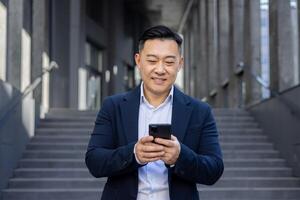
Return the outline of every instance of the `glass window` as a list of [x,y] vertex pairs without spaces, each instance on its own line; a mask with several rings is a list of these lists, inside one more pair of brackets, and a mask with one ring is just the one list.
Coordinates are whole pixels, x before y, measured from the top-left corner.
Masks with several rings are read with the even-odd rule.
[[[79,104],[81,105],[80,108],[83,109],[95,110],[100,108],[101,102],[101,96],[102,86],[101,88],[102,79],[103,59],[102,61],[103,54],[102,50],[98,47],[92,43],[87,41],[85,45],[85,69],[81,68],[80,70],[81,78],[79,78],[79,92],[80,98],[79,96],[80,101]],[[86,95],[86,98],[81,97]]]

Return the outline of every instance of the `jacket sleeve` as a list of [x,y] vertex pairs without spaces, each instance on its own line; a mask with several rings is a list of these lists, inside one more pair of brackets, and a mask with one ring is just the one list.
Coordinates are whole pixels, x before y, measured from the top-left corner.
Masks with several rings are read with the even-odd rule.
[[198,134],[201,134],[197,152],[194,151],[187,146],[181,142],[181,151],[178,159],[175,166],[171,172],[182,178],[186,180],[198,183],[207,185],[211,185],[215,183],[221,176],[223,172],[224,168],[221,150],[218,139],[218,134],[215,122],[211,110],[208,105],[207,107],[205,118],[203,122],[202,127],[199,131],[202,132]]
[[102,107],[99,113],[98,113],[94,128],[88,146],[86,154],[85,159],[86,164],[91,174],[96,177],[102,177],[122,175],[122,174],[129,173],[135,170],[142,165],[140,165],[136,162],[133,151],[135,143],[131,143],[120,147],[116,147],[115,143],[117,138],[116,133],[114,133],[115,127],[113,127],[114,123],[113,124],[114,106],[111,98],[105,99]]

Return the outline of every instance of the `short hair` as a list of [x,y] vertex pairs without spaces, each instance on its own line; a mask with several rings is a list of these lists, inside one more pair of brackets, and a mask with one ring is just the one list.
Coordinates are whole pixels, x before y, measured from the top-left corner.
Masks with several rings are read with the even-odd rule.
[[154,26],[147,29],[146,29],[140,37],[139,40],[139,45],[138,47],[140,52],[144,47],[144,45],[147,40],[156,39],[168,39],[173,40],[178,44],[179,50],[180,52],[181,45],[183,40],[182,39],[178,34],[167,27],[162,25],[157,25],[159,26]]

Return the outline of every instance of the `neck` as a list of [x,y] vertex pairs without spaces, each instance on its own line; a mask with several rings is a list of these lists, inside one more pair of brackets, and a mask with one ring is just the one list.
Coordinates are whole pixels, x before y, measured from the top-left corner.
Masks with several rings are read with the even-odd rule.
[[147,100],[152,106],[157,107],[164,102],[166,98],[167,98],[170,91],[170,89],[167,93],[161,94],[154,94],[149,91],[146,91],[143,87],[144,93],[144,95]]

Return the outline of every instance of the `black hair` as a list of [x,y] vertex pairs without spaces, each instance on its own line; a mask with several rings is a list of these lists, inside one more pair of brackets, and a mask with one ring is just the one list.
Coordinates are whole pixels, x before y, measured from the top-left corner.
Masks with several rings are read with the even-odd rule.
[[147,29],[144,32],[139,39],[139,45],[138,47],[140,52],[142,50],[146,41],[146,40],[157,39],[168,39],[173,40],[178,44],[179,50],[181,47],[182,41],[183,41],[181,37],[177,33],[173,31],[169,28],[165,26],[161,25],[157,25],[159,26],[154,26]]

